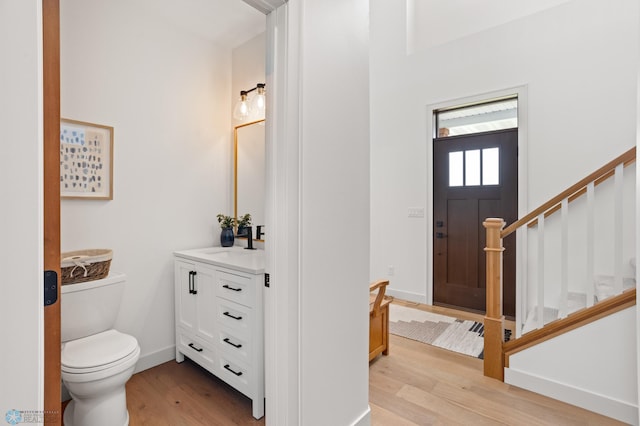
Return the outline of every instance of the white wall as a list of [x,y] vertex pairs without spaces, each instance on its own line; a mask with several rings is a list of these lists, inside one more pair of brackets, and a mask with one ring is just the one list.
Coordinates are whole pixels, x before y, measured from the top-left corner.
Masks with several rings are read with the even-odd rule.
[[106,2],[95,0],[61,0],[61,109],[62,117],[114,126],[114,199],[110,201],[62,200],[62,251],[90,248],[110,248],[114,250],[112,270],[125,273],[128,280],[116,328],[136,336],[141,346],[141,359],[137,369],[143,369],[173,357],[174,334],[173,275],[172,251],[220,244],[216,213],[231,212],[231,182],[230,178],[231,126],[229,107],[231,100],[231,52],[180,28],[174,28],[166,21],[155,20],[139,3],[120,0]]
[[1,286],[4,306],[0,310],[0,325],[3,342],[0,352],[0,415],[3,419],[9,409],[39,411],[43,409],[43,267],[42,134],[42,1],[1,0],[0,5],[0,54],[3,64],[0,68],[0,125],[3,135],[3,153],[0,157],[0,199],[4,200],[0,219],[0,268],[3,272]]
[[299,308],[300,312],[300,425],[349,425],[361,420],[368,412],[368,316],[369,220],[369,150],[368,71],[369,65],[368,0],[300,0],[302,12],[299,16],[301,52],[300,59],[300,264]]
[[[424,32],[407,31],[417,23],[398,2],[371,0],[371,7],[371,279],[387,277],[387,266],[394,265],[395,275],[390,278],[391,294],[423,302],[430,300],[431,279],[429,241],[431,237],[431,146],[426,106],[525,85],[528,93],[528,120],[527,150],[520,153],[526,160],[528,186],[526,203],[530,210],[635,144],[636,96],[638,37],[638,3],[633,0],[620,0],[613,5],[596,0],[572,1],[532,14],[514,12],[515,21],[492,22],[490,9],[474,16],[474,20],[486,20],[486,25],[479,25],[475,33],[467,33],[452,20],[442,20],[431,24],[458,28],[459,34],[450,34],[437,45],[419,39]],[[407,218],[408,207],[426,208],[426,218]],[[461,6],[455,10],[460,14],[472,9]],[[408,54],[407,40],[411,40],[413,52]],[[438,8],[438,2],[429,2],[429,7]],[[430,28],[429,33],[438,33],[440,28]],[[419,3],[407,0],[410,7]]]
[[368,0],[291,0],[268,18],[268,43],[267,80],[270,90],[267,119],[267,227],[267,270],[271,275],[271,287],[265,292],[266,314],[267,425],[365,425],[370,423],[368,403],[368,319],[369,217]]
[[636,340],[636,308],[632,307],[537,345],[510,357],[509,368],[505,369],[505,382],[539,393],[612,417],[629,424],[638,424],[637,353]]

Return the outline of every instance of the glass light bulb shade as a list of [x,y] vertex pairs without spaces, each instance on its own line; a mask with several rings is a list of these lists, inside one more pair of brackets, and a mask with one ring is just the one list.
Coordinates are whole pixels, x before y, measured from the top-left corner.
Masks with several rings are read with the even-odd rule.
[[234,108],[233,115],[234,119],[238,120],[242,120],[246,119],[249,115],[250,112],[248,103],[246,99],[246,96],[243,96],[241,100],[237,102]]
[[261,112],[265,110],[266,101],[264,93],[259,93],[254,96],[251,103],[252,109],[256,111],[260,111]]

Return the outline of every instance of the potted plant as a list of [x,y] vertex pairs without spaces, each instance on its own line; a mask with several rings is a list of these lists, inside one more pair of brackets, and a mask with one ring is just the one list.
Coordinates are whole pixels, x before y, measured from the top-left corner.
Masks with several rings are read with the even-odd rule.
[[247,234],[245,228],[249,226],[251,226],[251,215],[247,213],[247,214],[244,215],[237,219],[237,234],[238,236]]
[[221,214],[218,214],[217,217],[219,223],[222,230],[220,236],[221,247],[229,247],[233,246],[234,242],[234,237],[233,228],[235,224],[235,218]]

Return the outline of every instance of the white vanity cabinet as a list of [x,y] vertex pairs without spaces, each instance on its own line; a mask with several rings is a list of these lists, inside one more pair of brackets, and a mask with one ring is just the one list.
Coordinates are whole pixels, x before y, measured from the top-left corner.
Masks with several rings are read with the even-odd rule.
[[258,419],[264,416],[264,320],[263,311],[264,255],[262,251],[243,251],[240,247],[224,248],[213,248],[175,252],[175,308],[176,330],[176,361],[182,363],[185,355],[253,400],[253,417]]

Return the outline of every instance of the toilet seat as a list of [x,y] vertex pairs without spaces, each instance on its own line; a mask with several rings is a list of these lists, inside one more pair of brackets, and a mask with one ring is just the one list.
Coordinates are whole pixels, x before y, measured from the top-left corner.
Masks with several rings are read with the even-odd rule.
[[139,348],[137,340],[132,336],[117,331],[112,329],[107,331],[64,343],[61,349],[61,368],[63,372],[75,374],[86,374],[114,368],[130,363],[133,359],[137,360],[139,353]]

